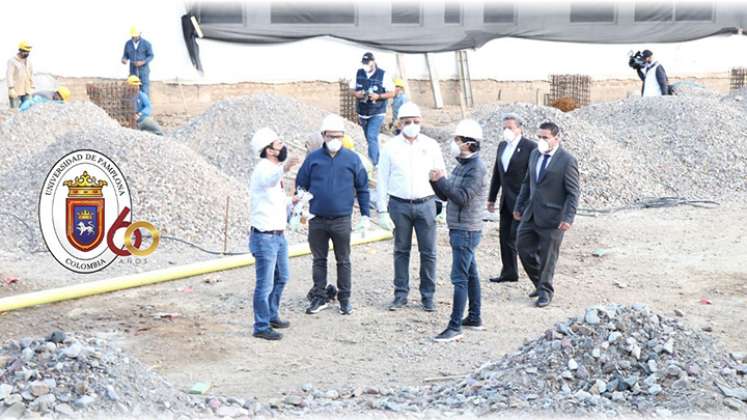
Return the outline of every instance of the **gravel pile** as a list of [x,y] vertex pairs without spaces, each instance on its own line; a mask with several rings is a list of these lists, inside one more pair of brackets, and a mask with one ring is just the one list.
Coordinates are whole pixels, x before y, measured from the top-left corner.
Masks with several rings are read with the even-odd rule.
[[28,231],[7,215],[0,213],[0,233],[4,238],[1,248],[10,250],[43,248],[35,212],[45,177],[59,158],[73,150],[92,147],[111,158],[125,174],[132,195],[134,219],[150,221],[165,235],[174,236],[209,249],[222,249],[226,198],[230,198],[229,232],[229,250],[245,251],[249,224],[248,206],[249,198],[247,184],[238,183],[204,160],[191,149],[175,141],[128,129],[115,128],[106,130],[92,129],[62,134],[49,146],[25,159],[19,159],[11,170],[0,178],[0,201],[13,204],[12,210],[28,209],[35,216],[24,218],[33,232],[33,245],[29,244]]
[[58,331],[46,338],[38,339],[25,338],[19,341],[8,340],[0,350],[0,418],[11,418],[42,416],[46,418],[123,418],[174,418],[194,413],[200,408],[189,396],[180,392],[140,362],[101,339],[71,336]]
[[527,342],[515,352],[506,355],[496,362],[487,363],[464,379],[420,388],[402,388],[397,390],[368,388],[346,391],[304,389],[305,394],[290,395],[282,403],[292,411],[306,413],[370,409],[422,415],[437,413],[443,415],[466,414],[479,416],[503,412],[516,412],[552,415],[613,415],[636,414],[666,416],[674,414],[723,413],[731,410],[747,415],[747,375],[746,354],[726,353],[713,338],[685,327],[680,321],[659,316],[642,305],[625,306],[609,305],[589,308],[580,316],[558,323],[541,337]]
[[722,98],[705,95],[688,97],[672,96],[657,98],[634,98],[613,102],[595,104],[573,112],[573,116],[594,124],[598,130],[620,147],[632,154],[638,167],[645,171],[645,180],[630,176],[624,181],[638,183],[646,186],[639,195],[652,195],[650,191],[656,189],[663,190],[665,194],[694,198],[720,198],[734,193],[747,191],[747,144],[742,140],[747,128],[744,109],[731,105]]
[[[251,152],[250,142],[252,136],[257,129],[267,126],[273,128],[289,146],[291,153],[305,155],[304,143],[310,138],[318,134],[322,120],[329,113],[289,97],[265,93],[254,95],[234,98],[218,102],[201,115],[193,119],[183,127],[174,131],[173,136],[176,140],[187,145],[225,173],[244,183],[249,179],[253,167],[256,162]],[[350,122],[346,122],[346,128],[355,141],[357,151],[366,154],[366,142],[360,127]]]
[[[25,112],[5,111],[0,111],[0,136],[3,140],[3,152],[0,156],[0,174],[14,166],[18,161],[23,160],[37,153],[56,141],[57,137],[69,131],[96,130],[112,130],[121,129],[118,123],[110,118],[103,110],[90,102],[75,101],[66,104],[48,103],[36,105]],[[88,148],[95,147],[95,144],[89,144]]]

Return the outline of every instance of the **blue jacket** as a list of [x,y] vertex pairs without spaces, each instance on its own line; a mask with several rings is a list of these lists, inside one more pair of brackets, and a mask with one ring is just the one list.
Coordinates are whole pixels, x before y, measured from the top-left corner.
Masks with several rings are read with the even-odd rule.
[[136,112],[141,114],[139,118],[138,117],[138,122],[143,121],[141,120],[152,115],[152,106],[151,102],[148,97],[144,92],[140,91],[136,99]]
[[[129,60],[130,71],[129,75],[139,75],[142,79],[142,73],[149,73],[149,63],[153,60],[154,56],[151,44],[145,39],[141,38],[138,45],[137,50],[131,38],[125,44],[122,58]],[[136,61],[145,61],[145,63],[142,67],[138,68],[133,64]]]
[[[41,95],[35,95],[30,96],[30,98],[25,100],[20,106],[19,111],[22,112],[26,111],[34,105],[43,103],[52,102],[53,100]],[[53,101],[56,102],[62,103],[62,101]]]
[[368,185],[368,176],[366,170],[357,154],[343,147],[333,158],[324,144],[322,148],[315,150],[307,156],[298,172],[296,179],[296,188],[301,188],[311,192],[314,197],[310,202],[310,213],[323,217],[333,217],[348,216],[352,214],[354,202],[356,195],[362,216],[369,216],[370,195]]

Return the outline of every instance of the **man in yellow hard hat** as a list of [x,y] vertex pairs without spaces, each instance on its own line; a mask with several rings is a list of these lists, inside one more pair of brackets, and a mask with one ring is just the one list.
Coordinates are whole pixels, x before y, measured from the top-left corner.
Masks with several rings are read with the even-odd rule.
[[395,89],[394,93],[394,97],[392,101],[392,121],[389,126],[393,131],[395,135],[399,134],[400,130],[396,125],[398,118],[399,110],[402,105],[403,104],[409,101],[407,96],[405,93],[405,87],[403,79],[395,79],[394,83]]
[[150,96],[149,90],[150,82],[149,78],[150,72],[149,63],[153,60],[154,56],[151,43],[141,37],[141,32],[133,25],[130,30],[130,35],[131,39],[126,42],[121,62],[126,65],[129,60],[129,75],[135,75],[140,79],[141,83],[140,88],[146,95]]
[[19,109],[22,113],[35,105],[50,102],[56,102],[63,103],[68,101],[71,96],[71,92],[67,87],[61,86],[54,91],[47,91],[37,92],[30,96],[30,98],[22,102],[22,103]]
[[22,103],[29,98],[34,89],[32,77],[33,73],[31,62],[28,58],[32,48],[30,44],[26,41],[20,41],[17,54],[7,61],[6,79],[10,108],[13,109],[19,108]]
[[[152,104],[146,93],[139,89],[138,94],[135,98],[135,103],[137,128],[143,131],[147,131],[160,136],[163,135],[160,125],[152,117]],[[128,77],[127,83],[132,86],[141,86],[141,81],[135,74]]]

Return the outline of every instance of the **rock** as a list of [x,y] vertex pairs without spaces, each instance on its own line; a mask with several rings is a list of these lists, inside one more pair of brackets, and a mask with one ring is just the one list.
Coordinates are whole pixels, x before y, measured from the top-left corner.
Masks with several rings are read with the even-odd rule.
[[730,353],[729,353],[731,358],[736,361],[738,362],[742,362],[747,360],[747,353],[743,352],[732,352]]
[[594,385],[590,388],[589,392],[593,395],[599,395],[604,392],[606,391],[606,387],[607,385],[605,381],[598,379],[594,382]]
[[687,371],[688,375],[693,376],[700,376],[701,370],[697,365],[690,365],[689,367],[688,365]]
[[304,384],[302,388],[303,391],[309,393],[307,392],[311,392],[314,389],[312,384],[306,383],[308,384]]
[[5,397],[4,401],[5,405],[10,406],[19,403],[23,403],[23,398],[20,394],[14,393],[16,394],[11,394]]
[[688,387],[689,383],[688,379],[684,378],[682,378],[675,381],[671,385],[673,389],[683,389],[687,387]]
[[285,403],[293,406],[300,407],[305,407],[306,405],[304,398],[298,395],[295,395],[291,394],[293,395],[288,395],[285,399]]
[[586,310],[585,317],[584,319],[587,324],[595,325],[600,323],[600,320],[597,309],[593,308],[591,308]]
[[717,386],[725,396],[738,399],[742,401],[747,401],[747,388],[736,387],[732,388],[717,382],[716,383]]
[[680,310],[679,309],[675,309],[674,312],[675,315],[679,317],[684,317],[684,313]]
[[570,359],[568,362],[567,367],[568,365],[568,369],[572,371],[578,369],[578,364],[574,359]]
[[561,378],[565,379],[570,380],[574,379],[573,373],[571,371],[567,370],[566,370],[561,373]]
[[75,412],[72,407],[67,404],[63,403],[59,404],[58,404],[54,407],[54,411],[59,414],[66,417],[74,417],[75,413]]
[[53,394],[46,394],[37,398],[32,404],[33,409],[40,412],[45,413],[49,412],[54,406],[56,399]]
[[623,393],[618,391],[616,391],[612,393],[612,401],[618,402],[625,401],[625,397]]
[[54,331],[46,340],[55,344],[59,344],[63,343],[66,338],[65,332],[61,331]]
[[222,406],[222,402],[217,398],[209,398],[207,402],[208,407],[215,411]]
[[608,342],[610,343],[614,343],[619,339],[622,337],[622,333],[615,331],[611,333],[610,333],[608,337]]
[[658,367],[656,361],[654,360],[650,360],[647,362],[647,366],[649,370],[649,371],[653,373],[658,371]]
[[113,386],[109,385],[106,388],[106,392],[107,398],[113,401],[117,401],[119,400],[119,396]]
[[95,397],[89,395],[85,395],[73,401],[73,406],[77,409],[85,409],[95,402]]
[[13,389],[13,386],[3,383],[1,384],[0,385],[0,401],[4,400],[6,397],[10,395]]
[[325,393],[325,398],[335,400],[339,398],[339,393],[335,390],[330,390]]
[[741,411],[745,408],[745,404],[741,401],[735,398],[726,398],[723,402],[727,407],[733,410],[737,411]]
[[17,419],[21,418],[24,414],[26,410],[24,403],[16,402],[3,411],[0,415],[0,419]]
[[68,347],[63,350],[63,353],[66,357],[71,358],[78,358],[82,352],[83,349],[80,343],[76,342],[73,343]]
[[23,361],[28,363],[29,362],[33,359],[34,355],[34,351],[27,347],[22,350],[22,352],[21,357]]
[[667,340],[667,341],[664,345],[663,350],[669,354],[673,354],[674,352],[674,340],[671,338]]
[[231,417],[231,418],[243,416],[248,416],[249,414],[248,410],[240,407],[226,405],[220,407],[216,410],[215,415],[219,417]]
[[591,394],[585,391],[581,390],[579,390],[574,394],[574,398],[581,402],[583,402],[589,400],[592,396]]
[[48,385],[46,383],[39,381],[35,381],[37,382],[32,382],[30,385],[32,396],[33,394],[36,398],[37,397],[48,394],[50,390]]
[[657,395],[662,391],[662,387],[656,383],[648,388],[647,393],[650,395]]

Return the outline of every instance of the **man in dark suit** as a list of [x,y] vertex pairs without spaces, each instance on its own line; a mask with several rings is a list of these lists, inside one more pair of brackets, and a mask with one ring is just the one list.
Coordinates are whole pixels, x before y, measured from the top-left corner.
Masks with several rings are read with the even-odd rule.
[[502,267],[500,275],[489,280],[496,283],[518,281],[516,235],[519,222],[513,219],[513,212],[520,189],[527,172],[529,157],[532,151],[537,147],[535,142],[523,136],[523,122],[519,116],[511,113],[506,115],[502,118],[503,132],[503,141],[498,146],[489,192],[487,210],[493,214],[496,209],[496,200],[498,193],[502,190],[500,202],[498,207],[500,211],[499,233]]
[[539,140],[537,149],[531,153],[528,173],[523,182],[514,211],[514,218],[521,221],[517,234],[517,248],[523,266],[536,289],[529,297],[539,297],[536,303],[537,307],[545,307],[551,302],[554,292],[552,281],[561,243],[565,232],[571,228],[574,220],[580,193],[577,159],[560,146],[559,127],[550,121],[541,124],[537,136]]

